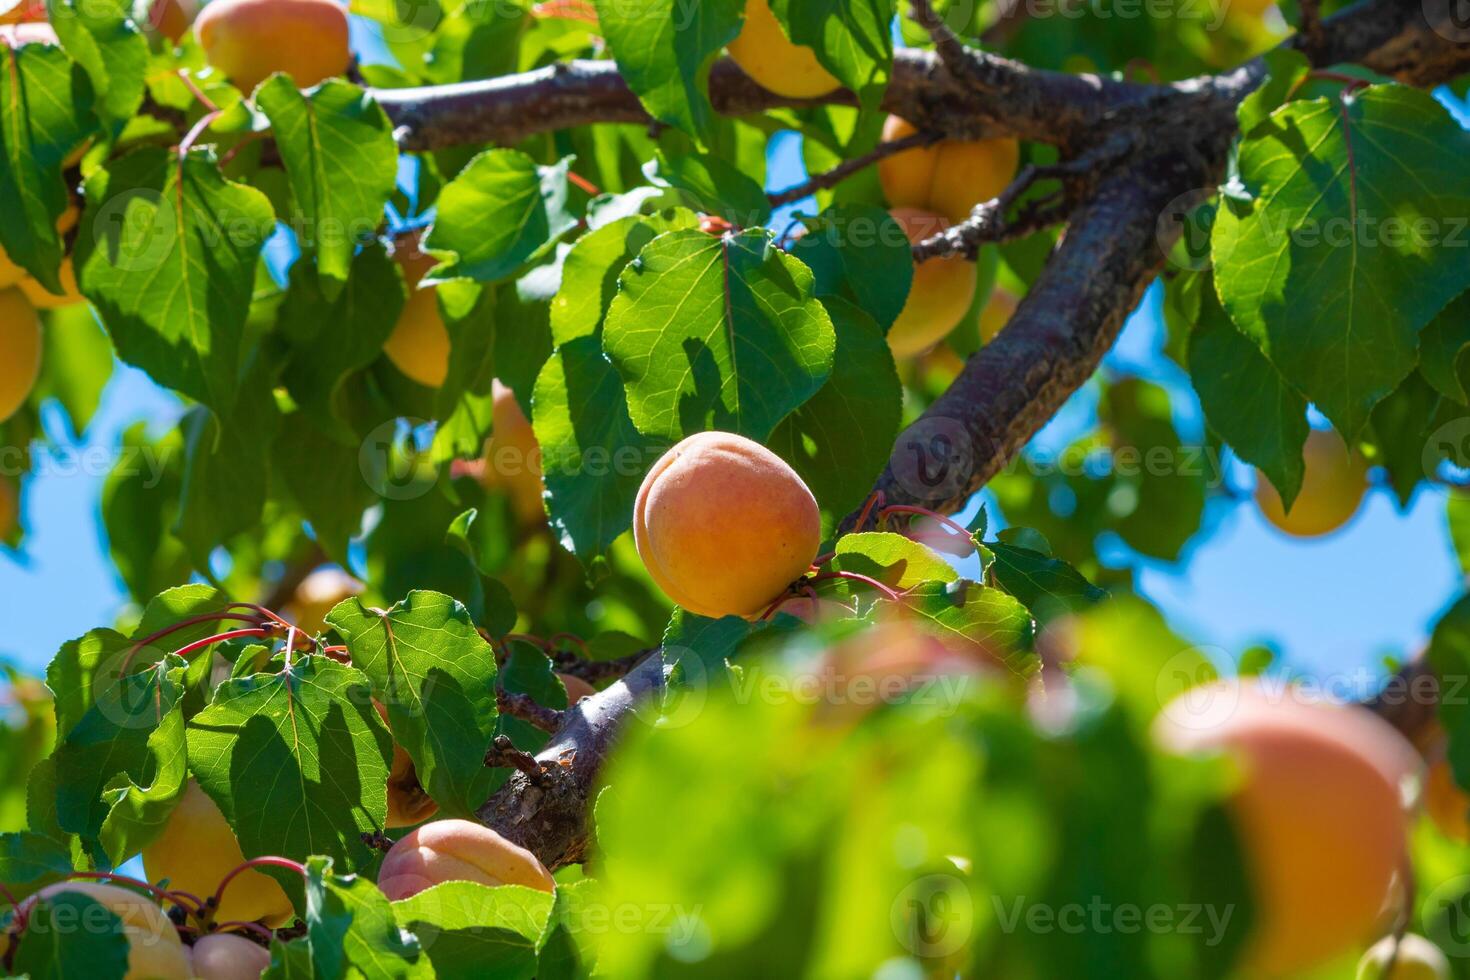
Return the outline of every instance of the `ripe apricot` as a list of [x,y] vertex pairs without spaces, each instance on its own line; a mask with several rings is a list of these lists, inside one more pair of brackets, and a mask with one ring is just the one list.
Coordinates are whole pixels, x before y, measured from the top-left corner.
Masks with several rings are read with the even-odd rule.
[[[998,196],[1015,176],[1019,161],[1019,145],[1015,139],[998,138],[979,140],[943,139],[933,144],[903,151],[884,158],[878,164],[880,182],[890,206],[917,208],[937,212],[955,224],[968,218],[975,205]],[[897,116],[888,116],[881,138],[886,142],[903,139],[918,132],[913,125]]]
[[1258,473],[1255,498],[1262,515],[1280,530],[1291,536],[1308,538],[1326,535],[1344,526],[1356,515],[1367,491],[1367,463],[1360,453],[1349,449],[1335,432],[1324,430],[1311,430],[1303,449],[1305,470],[1301,489],[1289,512],[1284,509],[1281,498],[1268,479]]
[[759,615],[784,588],[806,572],[821,542],[820,514],[815,499],[798,474],[774,453],[748,438],[725,432],[707,432],[690,436],[669,450],[647,474],[637,496],[633,521],[636,547],[652,579],[672,601],[692,612],[712,618]]
[[[1396,942],[1393,936],[1385,937],[1368,950],[1358,965],[1357,976],[1360,980],[1449,980],[1452,974],[1448,958],[1437,946],[1423,936],[1409,933]],[[1394,965],[1391,973],[1386,971],[1391,958]]]
[[1447,760],[1440,759],[1429,766],[1423,791],[1424,808],[1437,828],[1447,837],[1465,843],[1470,843],[1470,797],[1456,784],[1452,770]]
[[197,12],[197,4],[192,0],[153,0],[148,9],[148,28],[177,45],[191,27]]
[[1412,747],[1387,723],[1360,708],[1308,702],[1288,691],[1272,697],[1257,686],[1222,683],[1186,692],[1168,706],[1157,720],[1156,735],[1171,750],[1194,753],[1225,752],[1240,764],[1241,782],[1230,804],[1256,895],[1255,926],[1245,952],[1246,973],[1253,976],[1295,975],[1350,950],[1373,935],[1405,856],[1407,815],[1399,788],[1417,764]]
[[[14,0],[0,15],[0,25],[8,25],[26,22],[34,22],[45,21],[48,15],[44,0]],[[4,5],[7,0],[0,0],[0,5]]]
[[823,68],[811,48],[795,44],[789,40],[766,0],[746,0],[744,25],[739,36],[727,46],[730,56],[743,71],[763,87],[775,94],[790,98],[815,98],[831,92],[840,87],[840,82]]
[[[245,860],[238,841],[221,811],[195,780],[190,779],[180,800],[159,837],[144,849],[142,856],[147,873],[155,883],[167,878],[172,887],[203,897],[213,894],[226,875]],[[294,915],[289,899],[276,881],[252,868],[233,878],[223,897],[218,914],[221,921],[260,921],[274,927],[288,920]]]
[[541,452],[532,426],[520,406],[512,390],[496,380],[493,384],[492,434],[485,447],[483,467],[479,471],[482,484],[489,489],[502,489],[507,492],[517,517],[524,523],[536,523],[544,520],[545,512],[542,501],[544,488]]
[[[31,277],[28,272],[10,260],[4,249],[0,246],[0,289],[4,289],[21,283]],[[56,230],[59,235],[64,235],[75,227],[80,217],[80,209],[74,201],[57,220]],[[85,153],[86,147],[84,143],[79,155]],[[49,30],[49,25],[40,25]]]
[[[959,255],[928,259],[916,265],[912,285],[906,303],[887,335],[890,348],[896,357],[908,357],[920,354],[947,336],[966,314],[973,300],[977,277],[975,265]],[[940,215],[909,208],[894,208],[890,213],[904,231],[911,244],[916,244],[948,228],[950,222]]]
[[340,568],[328,567],[315,570],[302,581],[283,611],[299,629],[310,635],[319,634],[325,627],[326,616],[339,603],[362,592],[363,585]]
[[595,695],[597,691],[589,682],[577,676],[561,673],[557,673],[558,677],[562,682],[566,690],[568,706],[573,705],[585,698]]
[[42,343],[40,318],[24,294],[15,289],[0,290],[0,422],[4,422],[16,413],[29,397],[39,375]]
[[213,933],[198,940],[191,949],[193,976],[202,980],[256,980],[270,967],[271,955],[267,949],[239,935],[227,933]]
[[26,278],[19,283],[19,287],[37,310],[61,309],[85,302],[77,283],[72,258],[69,256],[63,259],[59,269],[60,280],[63,292],[59,294],[52,293],[33,278]]
[[248,93],[275,72],[285,72],[299,88],[307,88],[345,72],[350,64],[349,29],[346,8],[331,0],[213,0],[199,16],[194,28],[209,64],[230,79],[239,88]]
[[1015,313],[1019,305],[1019,299],[1007,290],[996,286],[992,291],[979,317],[979,327],[982,340],[987,343],[994,339]]
[[[432,817],[438,810],[438,805],[427,794],[419,781],[413,761],[407,752],[395,741],[393,751],[393,757],[387,784],[387,812],[385,828],[397,828],[414,826]],[[374,699],[373,704],[386,726],[390,725],[386,707]]]
[[401,838],[383,859],[378,876],[379,887],[390,900],[399,901],[447,881],[469,881],[491,886],[515,884],[547,892],[554,891],[554,881],[550,873],[531,852],[510,842],[491,829],[467,820],[449,819],[426,824]]
[[[101,904],[119,917],[122,929],[129,941],[128,969],[124,980],[145,980],[150,977],[165,980],[187,980],[191,976],[188,956],[175,928],[163,911],[150,897],[120,886],[94,881],[65,881],[45,888],[21,905],[26,910],[38,902],[66,892],[80,893]],[[85,920],[74,924],[74,928],[86,928]]]
[[437,260],[420,249],[420,237],[416,235],[399,241],[394,250],[394,257],[402,268],[408,289],[408,297],[394,330],[385,344],[385,353],[400,371],[413,380],[428,387],[436,388],[443,384],[448,372],[450,339],[439,309],[434,288],[418,289],[419,282],[437,264]]

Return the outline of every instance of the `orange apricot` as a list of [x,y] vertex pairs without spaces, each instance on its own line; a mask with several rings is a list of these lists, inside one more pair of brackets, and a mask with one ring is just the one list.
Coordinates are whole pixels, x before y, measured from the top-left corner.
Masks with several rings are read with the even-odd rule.
[[511,842],[487,827],[467,820],[449,819],[428,823],[401,838],[383,859],[378,876],[379,889],[391,900],[400,901],[441,883],[452,881],[468,881],[490,886],[514,884],[552,893],[555,884],[551,874],[531,852]]
[[324,567],[311,572],[298,586],[292,598],[282,611],[301,631],[314,636],[326,628],[325,618],[337,604],[363,592],[363,585],[340,568]]
[[1447,760],[1440,759],[1429,766],[1423,791],[1423,801],[1424,809],[1440,832],[1451,839],[1464,843],[1470,843],[1470,798],[1456,783],[1453,772]]
[[[187,980],[191,975],[188,955],[175,928],[163,911],[150,897],[122,886],[93,881],[63,881],[43,889],[21,905],[27,910],[37,902],[65,893],[79,893],[97,902],[119,917],[122,930],[129,942],[128,967],[124,980]],[[72,927],[86,928],[85,920]],[[59,919],[55,925],[59,932],[63,924]]]
[[[387,784],[387,813],[385,823],[386,828],[402,828],[416,825],[432,817],[438,810],[438,805],[427,794],[419,781],[413,761],[407,752],[395,740],[391,766]],[[374,699],[373,704],[386,726],[390,724],[385,706]]]
[[239,935],[227,933],[213,933],[198,940],[191,949],[193,976],[202,980],[256,980],[270,967],[271,956],[267,949]]
[[448,374],[450,339],[439,308],[434,288],[419,289],[419,282],[438,264],[438,260],[420,249],[421,236],[415,235],[398,241],[393,255],[403,271],[408,289],[408,299],[384,348],[386,355],[402,373],[421,385],[436,388],[442,385]]
[[[26,270],[15,264],[10,260],[4,249],[0,246],[0,289],[4,289],[21,283],[31,277]],[[77,225],[80,215],[80,208],[73,201],[57,220],[56,230],[59,235],[64,235]],[[85,143],[76,156],[84,154],[86,148]],[[74,165],[68,162],[68,166]]]
[[174,44],[178,44],[191,27],[198,12],[197,3],[193,0],[152,0],[148,12],[146,27]]
[[766,0],[746,0],[744,23],[740,35],[727,46],[731,58],[748,75],[767,90],[787,98],[815,98],[831,92],[840,87],[840,82],[823,68],[811,47],[794,44],[786,35]]
[[349,29],[346,7],[331,0],[213,0],[199,16],[194,28],[208,63],[248,94],[273,73],[285,72],[299,88],[307,88],[345,72],[350,64]]
[[13,289],[0,290],[0,422],[4,422],[16,413],[29,397],[40,374],[42,340],[40,319],[35,309],[21,291]]
[[821,542],[820,512],[812,493],[796,472],[770,450],[746,437],[724,432],[704,432],[689,437],[670,449],[647,474],[637,496],[633,523],[636,547],[652,579],[674,603],[705,617],[758,616],[788,585],[807,572]]
[[580,677],[558,672],[557,676],[561,680],[566,691],[568,705],[573,705],[586,698],[594,695],[598,692],[590,683]]
[[41,22],[46,20],[48,15],[44,0],[0,0],[0,21],[0,25],[8,25],[26,22]]
[[1346,525],[1356,514],[1366,494],[1368,464],[1359,452],[1349,449],[1335,432],[1324,430],[1311,430],[1304,446],[1305,471],[1301,489],[1289,512],[1284,509],[1281,498],[1268,479],[1258,473],[1255,498],[1262,515],[1272,524],[1290,536],[1307,538],[1324,536]]
[[57,294],[50,291],[33,278],[23,279],[18,286],[36,309],[50,310],[64,308],[86,302],[77,284],[72,258],[68,256],[62,260],[59,271],[62,293]]
[[[947,336],[965,316],[973,300],[977,277],[975,265],[959,255],[926,259],[916,265],[912,285],[906,303],[887,335],[890,348],[897,358],[919,355]],[[911,244],[916,244],[945,230],[951,223],[940,215],[908,208],[895,208],[890,213],[902,228]]]
[[[203,897],[212,896],[226,875],[245,861],[238,841],[221,811],[195,780],[190,779],[181,798],[159,837],[143,849],[144,867],[153,882],[167,879],[172,887]],[[274,927],[289,920],[294,916],[293,906],[276,880],[251,868],[233,879],[225,893],[217,916],[221,921],[260,921]]]
[[492,432],[484,450],[484,465],[478,471],[482,484],[488,489],[504,489],[508,494],[517,517],[524,523],[544,522],[545,512],[542,500],[544,489],[541,451],[532,426],[511,389],[497,380],[493,383]]
[[1187,753],[1224,752],[1239,764],[1241,781],[1230,803],[1257,900],[1255,926],[1244,953],[1248,975],[1255,976],[1296,975],[1343,954],[1370,938],[1380,921],[1406,853],[1407,815],[1400,787],[1418,766],[1413,747],[1389,725],[1363,709],[1308,701],[1286,689],[1277,697],[1254,685],[1221,683],[1184,693],[1167,707],[1157,720],[1156,735],[1169,750]]
[[[1019,145],[1015,139],[997,138],[980,140],[944,139],[930,145],[906,150],[884,158],[878,164],[880,182],[890,206],[917,208],[937,212],[955,224],[968,218],[975,205],[998,196],[1016,175],[1019,159]],[[885,142],[903,139],[918,132],[913,125],[896,116],[888,116],[882,135]]]

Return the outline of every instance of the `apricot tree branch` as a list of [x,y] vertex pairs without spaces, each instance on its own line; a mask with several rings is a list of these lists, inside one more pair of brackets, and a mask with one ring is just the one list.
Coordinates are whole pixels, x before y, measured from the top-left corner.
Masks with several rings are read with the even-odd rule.
[[523,720],[549,734],[553,734],[560,728],[563,712],[543,705],[527,694],[497,689],[497,709],[500,713]]
[[772,207],[778,207],[798,201],[820,190],[832,188],[848,177],[887,157],[906,150],[929,145],[941,139],[943,134],[932,131],[920,131],[898,139],[878,144],[873,150],[844,162],[823,173],[814,176],[802,183],[767,196]]

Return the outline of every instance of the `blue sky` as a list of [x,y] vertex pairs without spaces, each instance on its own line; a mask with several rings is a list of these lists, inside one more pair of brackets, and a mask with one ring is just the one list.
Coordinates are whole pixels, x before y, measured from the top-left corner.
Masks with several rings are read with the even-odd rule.
[[[1143,560],[1120,545],[1105,552],[1118,566],[1135,568],[1137,585],[1189,639],[1235,653],[1256,642],[1276,645],[1288,667],[1318,676],[1378,667],[1382,656],[1412,653],[1424,642],[1433,619],[1462,589],[1462,579],[1447,535],[1443,493],[1422,487],[1406,512],[1400,512],[1386,489],[1375,488],[1354,523],[1324,540],[1305,542],[1284,537],[1267,524],[1252,505],[1212,498],[1206,520],[1211,530],[1199,535],[1179,565]],[[39,672],[63,642],[96,626],[111,624],[126,599],[109,561],[100,518],[101,475],[77,475],[51,464],[26,482],[24,501],[30,533],[23,554],[0,552],[0,605],[5,611],[0,656]],[[116,447],[121,432],[140,419],[166,430],[179,417],[179,403],[138,371],[119,365],[86,438],[78,442],[54,407],[45,413],[47,429],[59,445],[47,458],[63,464],[90,447]],[[1141,375],[1170,389],[1182,434],[1198,439],[1203,423],[1187,377],[1162,355],[1157,288],[1151,291],[1105,362],[1106,370]],[[1049,447],[1064,444],[1092,422],[1095,394],[1085,388],[1036,439]],[[770,186],[777,190],[802,179],[799,136],[779,133],[770,146]],[[1234,485],[1249,485],[1250,472],[1237,463],[1230,476]],[[1464,123],[1466,107],[1444,98]]]

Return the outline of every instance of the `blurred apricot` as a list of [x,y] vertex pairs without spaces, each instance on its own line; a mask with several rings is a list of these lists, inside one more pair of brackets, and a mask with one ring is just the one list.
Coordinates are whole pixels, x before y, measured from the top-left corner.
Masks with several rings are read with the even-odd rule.
[[313,636],[318,634],[326,627],[325,618],[337,604],[363,592],[363,585],[338,567],[324,567],[313,571],[298,585],[292,598],[282,611],[301,631]]
[[64,893],[79,893],[95,901],[116,915],[129,942],[128,967],[123,980],[187,980],[191,975],[189,958],[176,930],[161,907],[149,896],[122,886],[94,881],[71,880],[48,886],[21,904],[22,909],[30,909],[39,901],[49,900]]
[[705,617],[757,616],[790,584],[806,572],[821,542],[820,514],[815,499],[799,475],[771,450],[745,437],[725,432],[706,432],[690,436],[669,450],[647,474],[635,502],[634,527],[636,547],[652,579],[677,605]]
[[[924,352],[948,335],[966,315],[973,300],[977,277],[975,265],[960,255],[926,259],[916,265],[912,284],[906,303],[886,336],[895,358],[911,357]],[[895,208],[890,213],[902,228],[911,244],[916,244],[947,229],[950,223],[940,215],[908,208]]]
[[787,36],[771,9],[767,0],[746,0],[744,25],[739,36],[727,46],[730,56],[742,70],[764,88],[776,94],[790,98],[815,98],[831,92],[840,87],[840,82],[823,68],[811,48],[793,43]]
[[478,471],[482,484],[488,489],[501,489],[507,492],[517,517],[525,524],[542,523],[545,519],[543,500],[544,484],[541,452],[532,427],[512,390],[497,380],[493,384],[492,432],[484,450],[483,465]]
[[4,422],[16,413],[29,397],[39,377],[42,347],[41,322],[36,310],[20,290],[12,288],[0,291],[0,422]]
[[580,677],[558,672],[557,677],[561,680],[566,691],[568,706],[573,705],[586,698],[594,695],[598,692],[590,683]]
[[436,292],[432,287],[420,289],[419,282],[438,264],[438,260],[420,249],[421,236],[415,235],[399,239],[394,250],[394,258],[403,270],[409,295],[394,330],[385,345],[385,353],[401,372],[421,385],[435,389],[444,383],[448,373],[450,346],[450,338],[439,309]]
[[1342,955],[1370,938],[1381,921],[1396,875],[1406,859],[1407,815],[1400,788],[1419,763],[1411,745],[1387,723],[1363,709],[1308,701],[1290,689],[1268,694],[1257,685],[1223,682],[1186,692],[1168,706],[1157,720],[1156,733],[1163,746],[1180,753],[1224,752],[1239,763],[1242,778],[1231,804],[1255,892],[1257,912],[1245,956],[1249,976],[1295,975]]
[[[890,206],[922,209],[939,213],[955,224],[969,217],[975,205],[998,196],[1016,176],[1019,160],[1019,145],[1015,139],[997,138],[981,140],[942,139],[933,144],[902,151],[884,158],[878,162],[879,178]],[[888,142],[906,138],[918,132],[913,125],[898,116],[889,116],[883,128],[882,140]]]
[[1335,431],[1311,430],[1303,449],[1305,470],[1301,489],[1290,511],[1286,511],[1275,488],[1265,476],[1258,473],[1255,496],[1260,511],[1269,522],[1288,535],[1307,538],[1329,534],[1350,522],[1360,508],[1368,487],[1368,464],[1357,450],[1350,450]]
[[256,980],[269,968],[271,961],[270,951],[242,936],[228,933],[213,933],[200,939],[190,948],[193,976],[202,980]]
[[490,886],[513,884],[548,892],[554,892],[555,883],[550,873],[530,851],[512,843],[493,830],[468,820],[450,819],[428,823],[401,838],[383,859],[378,876],[379,889],[392,901],[399,901],[447,881],[468,881]]
[[214,0],[206,5],[194,26],[208,63],[231,80],[240,89],[248,94],[273,73],[285,72],[299,88],[309,88],[331,77],[342,75],[350,65],[349,25],[346,7],[331,0]]

